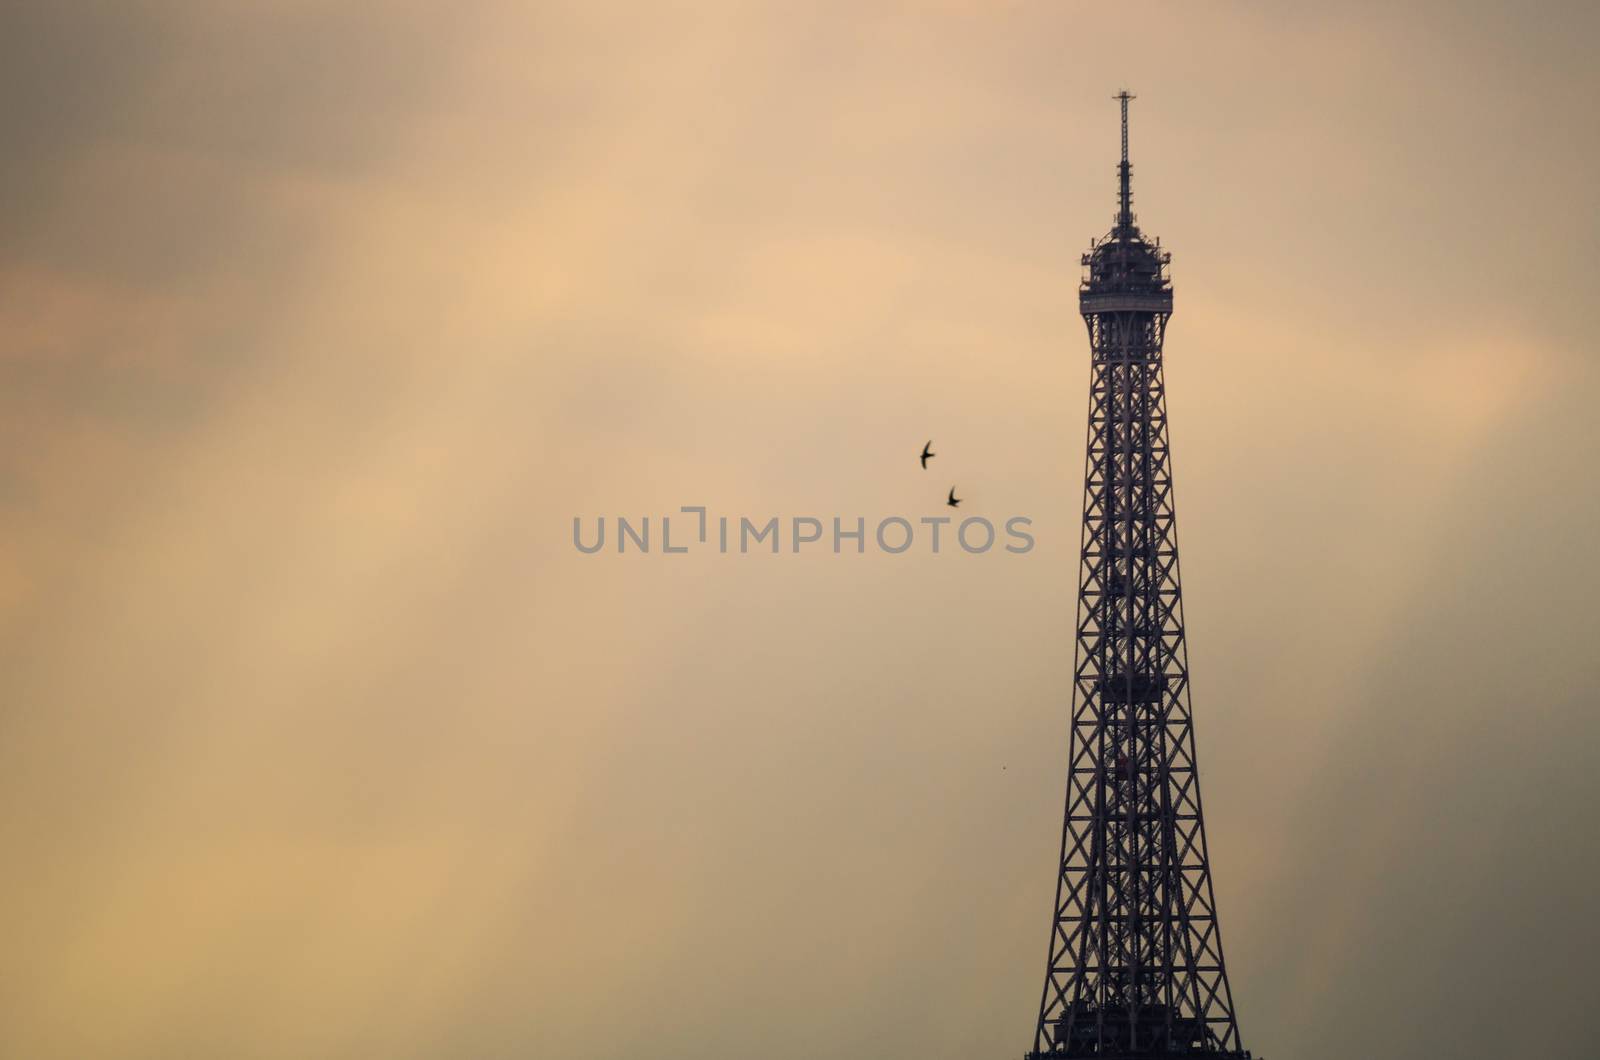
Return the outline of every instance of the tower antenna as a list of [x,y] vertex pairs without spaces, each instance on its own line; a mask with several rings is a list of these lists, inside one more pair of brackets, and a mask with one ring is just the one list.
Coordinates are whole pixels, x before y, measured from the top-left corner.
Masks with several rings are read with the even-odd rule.
[[1121,110],[1121,161],[1119,167],[1119,204],[1118,227],[1122,229],[1132,228],[1133,220],[1131,210],[1131,189],[1128,132],[1128,104],[1135,96],[1124,89],[1112,98],[1120,100]]

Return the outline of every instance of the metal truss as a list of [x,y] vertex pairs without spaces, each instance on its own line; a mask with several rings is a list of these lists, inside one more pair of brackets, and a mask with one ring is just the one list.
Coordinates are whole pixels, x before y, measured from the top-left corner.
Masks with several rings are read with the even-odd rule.
[[1223,956],[1210,873],[1196,764],[1176,535],[1162,357],[1164,334],[1172,307],[1167,253],[1144,237],[1133,222],[1127,150],[1127,93],[1123,93],[1119,212],[1111,235],[1091,245],[1079,299],[1092,353],[1073,703],[1065,813],[1047,970],[1031,1057],[1250,1056],[1242,1050]]

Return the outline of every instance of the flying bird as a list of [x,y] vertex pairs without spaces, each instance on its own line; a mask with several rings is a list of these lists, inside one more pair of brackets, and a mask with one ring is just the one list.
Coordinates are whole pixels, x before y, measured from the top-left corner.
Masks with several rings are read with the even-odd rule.
[[924,449],[920,455],[922,469],[926,469],[926,460],[936,455],[931,450],[931,439],[925,445]]
[[947,501],[947,505],[951,507],[958,507],[961,502],[960,499],[955,496],[954,488],[952,486]]

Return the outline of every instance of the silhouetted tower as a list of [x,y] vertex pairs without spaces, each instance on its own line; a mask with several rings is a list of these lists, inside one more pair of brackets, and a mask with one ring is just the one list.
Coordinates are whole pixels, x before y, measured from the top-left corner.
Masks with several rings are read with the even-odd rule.
[[1173,306],[1167,252],[1140,233],[1131,209],[1127,111],[1130,94],[1123,92],[1118,212],[1112,232],[1085,253],[1079,308],[1088,328],[1092,363],[1073,703],[1065,816],[1047,970],[1032,1056],[1151,1058],[1170,1055],[1248,1057],[1241,1047],[1223,956],[1209,869],[1196,766],[1179,575],[1162,364],[1164,331]]

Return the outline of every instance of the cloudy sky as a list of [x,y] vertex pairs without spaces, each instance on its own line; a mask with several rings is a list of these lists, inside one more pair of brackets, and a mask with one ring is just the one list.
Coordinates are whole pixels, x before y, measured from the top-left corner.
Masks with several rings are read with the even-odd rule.
[[[1135,209],[1175,258],[1167,363],[1197,729],[1218,900],[1244,1045],[1269,1058],[1591,1056],[1597,811],[1600,379],[1593,5],[1079,5],[1062,3],[526,4],[139,3],[10,4],[0,28],[0,654],[0,1054],[33,1058],[1008,1058],[1029,1046],[1043,972],[1063,781],[1088,359],[1076,298],[1079,254],[1113,216],[1117,88],[1132,88]],[[952,484],[975,516],[1033,519],[1032,553],[765,554],[577,552],[572,519],[659,518],[690,504],[736,518],[935,516]]]

